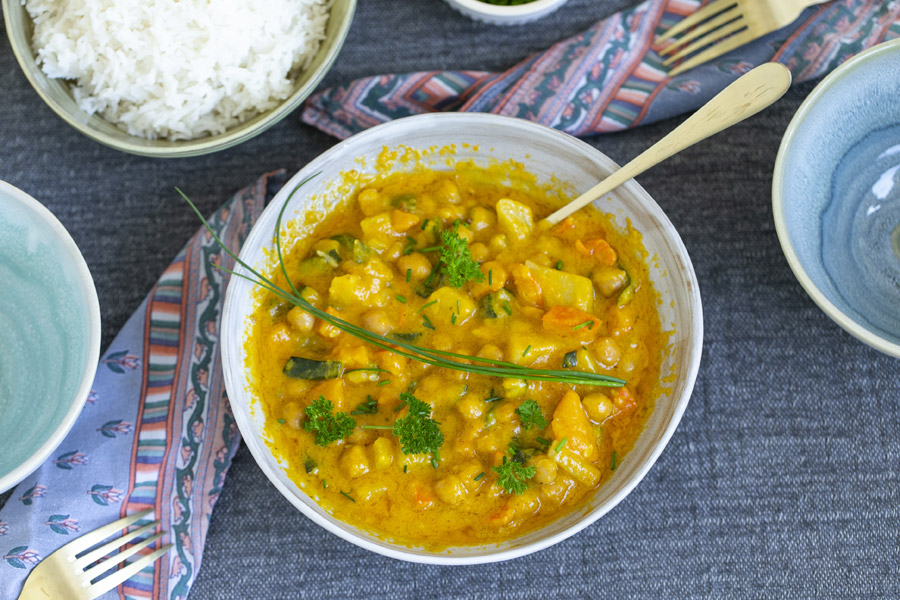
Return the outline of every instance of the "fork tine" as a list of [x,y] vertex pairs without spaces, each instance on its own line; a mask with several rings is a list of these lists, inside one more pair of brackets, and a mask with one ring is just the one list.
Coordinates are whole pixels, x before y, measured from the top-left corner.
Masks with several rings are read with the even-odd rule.
[[73,564],[74,569],[81,570],[87,567],[92,563],[120,547],[128,543],[133,539],[137,538],[154,529],[159,524],[158,520],[144,526],[121,537],[114,539],[106,544],[77,559]]
[[144,518],[152,512],[151,508],[132,514],[87,533],[74,540],[62,548],[67,551],[70,560],[80,553],[86,550],[121,530]]
[[729,24],[720,28],[685,47],[673,55],[667,58],[662,64],[666,66],[713,43],[717,46],[722,44],[727,36],[748,28],[747,24],[743,19],[739,19]]
[[123,562],[141,550],[149,546],[164,535],[162,533],[158,533],[113,556],[109,559],[102,562],[84,572],[84,578],[88,581],[95,579],[107,571]]
[[683,19],[678,23],[656,38],[653,45],[658,45],[667,39],[669,39],[702,22],[736,5],[738,0],[714,0],[714,1]]
[[670,78],[701,64],[714,59],[732,50],[753,40],[754,36],[748,30],[737,34],[727,39],[688,59],[679,65],[668,74]]
[[171,549],[173,545],[169,544],[145,556],[140,558],[131,564],[101,580],[87,589],[91,599],[96,598],[114,588],[157,560]]
[[658,52],[659,56],[665,56],[674,52],[680,47],[697,38],[733,21],[742,17],[740,7],[737,6],[724,12],[712,19],[688,32],[683,36],[675,40],[665,48]]

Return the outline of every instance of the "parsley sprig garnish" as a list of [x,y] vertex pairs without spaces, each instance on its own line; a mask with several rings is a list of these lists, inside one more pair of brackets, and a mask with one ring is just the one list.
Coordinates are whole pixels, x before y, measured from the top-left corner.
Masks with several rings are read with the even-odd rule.
[[401,449],[404,454],[436,453],[443,444],[444,438],[438,423],[431,418],[431,406],[417,398],[412,393],[404,392],[400,394],[401,400],[406,400],[408,411],[407,416],[396,420],[393,427],[393,433],[400,440]]
[[407,416],[396,420],[392,426],[363,425],[363,429],[391,429],[393,434],[399,439],[402,452],[406,454],[432,453],[437,457],[438,451],[443,444],[444,438],[437,421],[431,418],[432,411],[431,406],[415,397],[412,393],[404,392],[400,394],[401,403],[399,408],[406,407],[408,411]]
[[306,419],[303,424],[303,429],[315,433],[315,444],[322,446],[326,446],[351,434],[356,426],[356,421],[345,413],[341,412],[333,414],[334,406],[330,401],[321,396],[305,409]]
[[536,427],[540,430],[545,429],[548,424],[537,402],[530,399],[522,403],[519,407],[515,409],[515,413],[519,416],[522,426],[527,430],[532,427]]
[[467,240],[458,235],[459,221],[452,230],[445,230],[441,232],[441,238],[440,255],[444,270],[450,284],[456,288],[460,288],[472,279],[478,282],[484,281],[484,275],[480,270],[478,264],[472,259]]
[[516,461],[509,460],[504,456],[502,465],[491,467],[498,475],[498,483],[506,492],[510,493],[521,494],[527,489],[527,481],[535,476],[537,469],[533,466],[525,466]]

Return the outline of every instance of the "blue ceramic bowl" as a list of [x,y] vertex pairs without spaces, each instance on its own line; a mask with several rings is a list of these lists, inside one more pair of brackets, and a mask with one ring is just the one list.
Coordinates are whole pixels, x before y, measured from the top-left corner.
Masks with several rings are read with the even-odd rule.
[[805,290],[829,316],[852,335],[881,351],[900,358],[900,39],[873,48],[849,60],[822,81],[802,105],[787,129],[777,158],[773,183],[773,206],[776,229],[788,262]]
[[88,396],[98,363],[100,344],[100,319],[98,299],[88,268],[75,243],[61,224],[44,206],[23,192],[0,180],[0,304],[0,464],[0,492],[9,489],[37,468],[57,447],[72,427]]

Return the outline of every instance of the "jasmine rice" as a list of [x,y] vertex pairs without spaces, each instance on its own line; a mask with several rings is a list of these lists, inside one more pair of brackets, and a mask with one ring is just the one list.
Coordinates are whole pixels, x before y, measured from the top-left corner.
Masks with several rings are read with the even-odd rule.
[[292,77],[309,66],[324,39],[329,9],[328,0],[66,0],[24,0],[25,7],[34,22],[33,44],[39,65],[48,76],[69,80],[76,103],[88,114],[98,114],[130,134],[148,138],[187,139],[217,134],[278,105],[294,91]]

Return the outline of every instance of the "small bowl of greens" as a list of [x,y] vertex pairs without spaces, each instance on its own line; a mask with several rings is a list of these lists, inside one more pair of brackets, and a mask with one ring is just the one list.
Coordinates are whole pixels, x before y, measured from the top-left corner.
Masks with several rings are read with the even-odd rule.
[[539,19],[553,12],[565,4],[566,0],[445,0],[449,5],[462,14],[475,20],[494,25],[519,25]]

